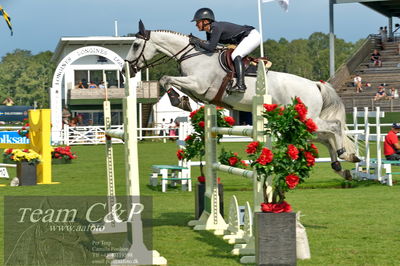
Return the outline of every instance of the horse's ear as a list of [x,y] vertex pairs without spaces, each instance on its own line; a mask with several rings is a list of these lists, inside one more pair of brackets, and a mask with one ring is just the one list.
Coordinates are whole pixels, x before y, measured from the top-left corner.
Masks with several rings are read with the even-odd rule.
[[142,21],[143,20],[139,20],[139,34],[143,36],[145,36],[145,27]]
[[141,19],[139,22],[139,31],[135,36],[139,38],[141,38],[147,40],[150,38],[150,31],[146,30],[144,25]]

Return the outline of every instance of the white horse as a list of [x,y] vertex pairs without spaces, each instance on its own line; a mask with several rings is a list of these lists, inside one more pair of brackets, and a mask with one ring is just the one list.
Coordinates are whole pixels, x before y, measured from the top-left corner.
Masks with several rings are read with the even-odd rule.
[[[139,22],[139,31],[136,35],[137,39],[133,43],[126,57],[126,61],[130,62],[133,73],[160,63],[160,61],[148,63],[154,56],[161,53],[170,59],[177,60],[180,65],[181,75],[177,77],[169,76],[163,76],[160,80],[160,85],[167,90],[173,86],[189,96],[205,103],[212,103],[226,74],[219,62],[219,52],[211,53],[205,51],[200,48],[196,48],[189,44],[189,36],[175,32],[163,30],[149,31],[144,29],[143,23]],[[346,178],[351,178],[350,172],[341,168],[338,158],[352,162],[360,161],[354,154],[354,143],[345,133],[346,128],[345,121],[345,110],[343,102],[332,87],[328,83],[315,82],[292,74],[268,71],[267,76],[267,84],[273,103],[282,104],[289,104],[294,97],[299,96],[308,108],[308,117],[312,118],[318,127],[317,140],[328,147],[332,163],[332,167],[337,173]],[[252,100],[255,95],[256,77],[245,77],[247,88],[246,93],[236,93],[228,94],[224,92],[220,101],[236,110],[251,112]]]

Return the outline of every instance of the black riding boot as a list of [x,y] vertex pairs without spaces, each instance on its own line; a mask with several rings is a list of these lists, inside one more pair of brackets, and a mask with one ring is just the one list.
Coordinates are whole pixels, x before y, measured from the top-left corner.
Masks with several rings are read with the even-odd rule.
[[237,78],[237,82],[236,87],[232,88],[233,91],[244,92],[247,90],[246,86],[244,82],[244,69],[241,56],[236,56],[234,60],[234,64]]

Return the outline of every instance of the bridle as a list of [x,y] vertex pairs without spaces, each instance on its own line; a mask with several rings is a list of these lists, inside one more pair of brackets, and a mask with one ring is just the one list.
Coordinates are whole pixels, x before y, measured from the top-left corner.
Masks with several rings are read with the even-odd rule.
[[[138,57],[136,59],[132,60],[124,60],[130,64],[131,71],[133,71],[133,75],[141,70],[151,68],[168,62],[172,60],[172,59],[176,59],[179,63],[198,54],[199,53],[195,53],[195,55],[188,55],[189,52],[193,50],[195,46],[189,43],[189,44],[175,54],[170,57],[169,58],[166,54],[157,59],[152,62],[148,63],[144,55],[144,52],[147,42],[150,38],[150,31],[146,31],[146,34],[143,35],[138,33],[134,36],[140,39],[143,39],[145,42]],[[144,66],[140,67],[138,65],[139,61],[142,57],[144,64]],[[183,53],[189,46],[193,46],[191,48],[184,53]],[[182,54],[180,58],[177,57],[181,54]],[[202,55],[205,52],[201,52]]]

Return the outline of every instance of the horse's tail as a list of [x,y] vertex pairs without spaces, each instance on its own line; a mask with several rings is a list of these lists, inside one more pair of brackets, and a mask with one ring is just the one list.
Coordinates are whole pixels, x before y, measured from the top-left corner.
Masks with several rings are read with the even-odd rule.
[[[316,82],[316,84],[320,89],[323,100],[323,104],[320,116],[321,119],[328,120],[339,120],[341,124],[341,131],[343,138],[343,144],[346,151],[350,153],[355,153],[355,146],[354,139],[348,136],[345,131],[348,130],[346,123],[346,116],[345,107],[341,99],[332,86],[328,83]],[[342,147],[336,147],[339,149]]]

